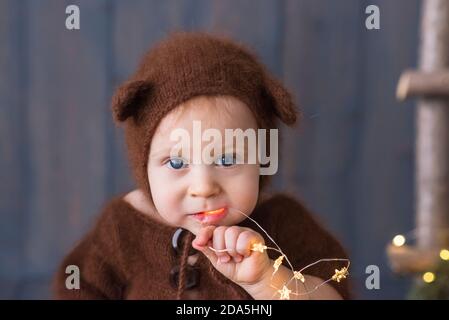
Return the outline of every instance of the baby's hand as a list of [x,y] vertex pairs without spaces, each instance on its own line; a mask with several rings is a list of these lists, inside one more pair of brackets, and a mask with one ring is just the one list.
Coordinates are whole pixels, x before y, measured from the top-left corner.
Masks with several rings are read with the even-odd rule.
[[[240,285],[251,285],[262,281],[272,269],[269,257],[266,252],[257,252],[251,250],[252,245],[256,243],[264,243],[263,237],[258,233],[248,228],[233,226],[206,226],[201,229],[192,243],[194,248],[204,253],[218,271],[231,280]],[[221,252],[211,250],[210,247]]]

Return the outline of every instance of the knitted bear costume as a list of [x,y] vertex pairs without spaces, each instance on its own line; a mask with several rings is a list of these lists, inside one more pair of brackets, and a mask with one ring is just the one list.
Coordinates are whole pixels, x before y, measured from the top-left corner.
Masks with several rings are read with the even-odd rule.
[[[113,98],[112,107],[115,121],[124,126],[129,160],[138,186],[152,204],[151,189],[148,180],[147,165],[152,137],[160,121],[172,110],[182,103],[196,96],[230,95],[239,99],[251,109],[259,128],[276,129],[279,121],[293,126],[298,115],[290,93],[276,80],[267,71],[246,48],[228,39],[197,32],[173,34],[155,46],[146,54],[137,70],[128,81],[118,88]],[[189,263],[189,257],[198,254],[191,246],[193,234],[187,230],[179,229],[163,224],[149,215],[142,213],[125,201],[122,195],[114,198],[105,206],[95,226],[80,242],[63,261],[56,276],[54,286],[56,298],[68,299],[253,299],[246,291],[219,273],[202,253],[193,265]],[[274,238],[297,270],[321,258],[346,258],[346,254],[337,240],[312,218],[311,213],[300,203],[291,196],[279,194],[270,197],[264,196],[262,192],[267,183],[268,176],[260,175],[260,198],[251,216]],[[67,275],[65,271],[68,264],[80,267],[81,279],[80,289],[68,289],[65,284]],[[340,264],[319,264],[309,269],[305,273],[329,280]],[[344,281],[339,283],[332,283],[344,299],[349,297],[348,283]],[[258,229],[246,219],[239,225],[251,228],[260,233]],[[271,259],[276,259],[277,255],[267,251]],[[157,210],[152,206],[151,214],[158,215]]]

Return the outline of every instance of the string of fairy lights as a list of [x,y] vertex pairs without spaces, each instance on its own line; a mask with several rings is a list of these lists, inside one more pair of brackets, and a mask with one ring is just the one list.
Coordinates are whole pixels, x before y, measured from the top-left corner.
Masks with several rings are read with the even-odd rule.
[[[415,230],[406,235],[400,234],[395,235],[392,240],[392,245],[399,248],[405,246],[408,241],[413,240],[413,237],[409,236],[410,233],[415,232]],[[428,271],[422,272],[421,277],[423,281],[424,282],[428,284],[433,283],[436,279],[436,274],[432,271]],[[449,249],[447,248],[441,248],[439,251],[439,258],[444,261],[449,261]]]
[[[235,208],[229,208],[243,215],[255,224],[273,243],[277,247],[269,247],[262,243],[253,243],[250,251],[263,253],[267,250],[272,250],[277,252],[281,255],[273,262],[273,271],[271,277],[272,281],[275,275],[284,261],[287,263],[292,273],[292,277],[279,288],[272,285],[270,286],[276,290],[272,297],[273,299],[277,294],[280,300],[290,300],[290,295],[297,296],[309,295],[317,290],[324,285],[332,281],[340,283],[342,280],[346,279],[349,274],[350,260],[343,258],[327,258],[318,260],[306,266],[299,270],[295,270],[287,255],[283,252],[276,242],[259,223],[240,210]],[[335,269],[334,274],[327,279],[316,285],[311,290],[307,290],[305,285],[306,279],[304,275],[306,270],[318,264],[327,262],[345,262],[347,265],[339,269]],[[218,250],[209,246],[208,248],[216,252],[225,252],[229,249]],[[295,290],[291,290],[289,286],[292,281],[295,281]],[[298,281],[301,283],[304,289],[301,293],[298,288]]]
[[[279,288],[272,286],[276,291],[272,298],[278,295],[280,300],[289,300],[291,295],[298,296],[309,295],[317,290],[322,286],[332,281],[338,282],[338,283],[347,278],[349,274],[350,260],[343,258],[331,258],[321,259],[306,266],[299,270],[295,270],[287,256],[281,249],[276,242],[259,223],[240,210],[235,208],[230,208],[241,214],[254,223],[273,243],[276,247],[269,247],[262,243],[254,243],[251,248],[251,251],[263,253],[267,250],[273,250],[280,254],[278,258],[274,261],[273,266],[272,279],[278,271],[280,267],[285,261],[292,272],[292,277]],[[304,275],[306,270],[313,266],[325,262],[345,262],[346,266],[334,270],[334,274],[324,281],[312,288],[311,290],[307,290],[305,286],[306,279]],[[393,237],[392,241],[392,245],[399,248],[405,246],[407,242],[414,238],[408,235],[412,232],[405,234],[399,234]],[[423,281],[428,284],[433,283],[436,279],[436,274],[432,271],[424,271],[421,276]],[[441,248],[439,251],[439,258],[444,261],[449,261],[449,248]],[[289,284],[293,281],[295,281],[295,291],[289,289]],[[210,247],[208,248],[216,252],[224,252],[229,251],[226,249],[220,250]],[[298,281],[303,285],[304,289],[301,293],[298,287]]]

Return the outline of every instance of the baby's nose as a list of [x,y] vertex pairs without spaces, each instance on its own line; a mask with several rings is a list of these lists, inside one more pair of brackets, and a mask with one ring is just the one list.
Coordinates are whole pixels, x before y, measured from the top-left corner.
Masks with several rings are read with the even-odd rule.
[[192,168],[192,179],[190,182],[189,189],[188,191],[190,196],[195,197],[210,197],[218,195],[220,191],[220,186],[218,182],[215,178],[210,169],[208,165],[196,165],[195,168]]

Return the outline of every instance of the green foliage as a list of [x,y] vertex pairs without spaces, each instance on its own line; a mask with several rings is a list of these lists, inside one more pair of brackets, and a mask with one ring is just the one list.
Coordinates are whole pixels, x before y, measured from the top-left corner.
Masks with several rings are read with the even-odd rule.
[[408,295],[408,299],[417,300],[449,300],[449,261],[439,260],[438,264],[434,270],[430,270],[435,274],[435,280],[430,283],[425,283],[422,278],[418,279]]

